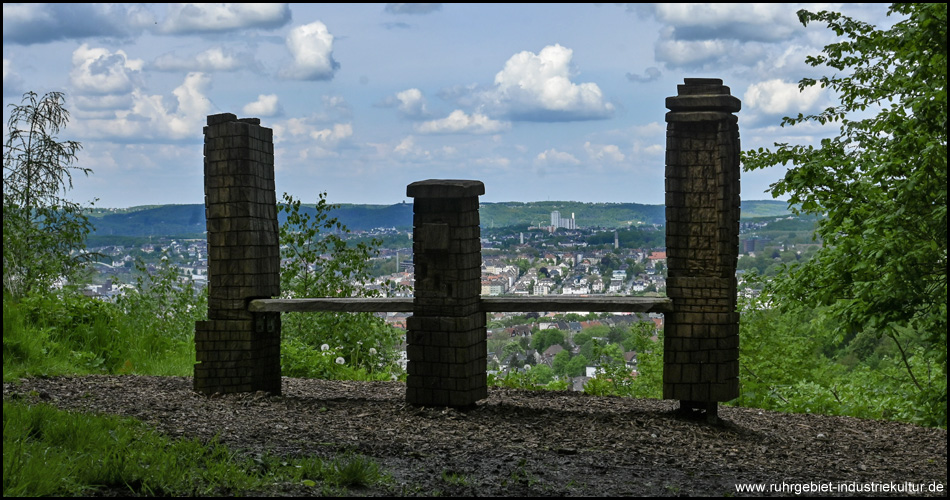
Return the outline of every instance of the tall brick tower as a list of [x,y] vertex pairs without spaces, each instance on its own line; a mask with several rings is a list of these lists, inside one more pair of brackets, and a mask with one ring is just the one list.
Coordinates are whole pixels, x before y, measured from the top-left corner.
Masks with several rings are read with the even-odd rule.
[[251,314],[247,309],[247,300],[255,298],[271,298],[279,295],[280,253],[274,173],[273,137],[271,129],[261,127],[259,118],[239,119],[233,114],[208,115],[205,137],[205,197],[209,254],[209,280],[208,321],[197,321],[195,338],[197,363],[195,367],[194,390],[205,394],[262,391],[280,394],[280,313]]
[[667,122],[666,191],[668,279],[667,294],[673,301],[675,311],[665,316],[663,393],[665,399],[679,399],[683,410],[704,410],[715,419],[718,403],[734,399],[739,396],[738,365],[739,334],[738,329],[736,266],[737,262],[740,205],[739,184],[739,137],[736,113],[742,104],[719,79],[686,78],[684,85],[678,85],[678,96],[666,98]]

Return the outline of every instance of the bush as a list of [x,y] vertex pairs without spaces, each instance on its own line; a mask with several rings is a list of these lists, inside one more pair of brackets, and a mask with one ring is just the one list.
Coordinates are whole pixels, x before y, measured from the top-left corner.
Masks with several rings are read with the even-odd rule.
[[[285,193],[279,210],[288,216],[280,228],[281,262],[281,289],[284,296],[290,298],[325,297],[377,297],[379,292],[362,288],[361,284],[370,282],[369,266],[370,258],[378,254],[378,240],[352,245],[340,236],[350,231],[330,213],[338,206],[326,203],[326,193],[321,193],[313,211]],[[401,376],[397,348],[401,340],[401,332],[385,323],[383,319],[369,313],[287,313],[282,316],[283,355],[286,375],[293,373],[331,374],[334,378],[342,376],[341,369],[320,364],[323,354],[316,349],[325,344],[333,347],[345,365],[361,378],[387,379]],[[317,367],[309,368],[306,362],[318,363]]]

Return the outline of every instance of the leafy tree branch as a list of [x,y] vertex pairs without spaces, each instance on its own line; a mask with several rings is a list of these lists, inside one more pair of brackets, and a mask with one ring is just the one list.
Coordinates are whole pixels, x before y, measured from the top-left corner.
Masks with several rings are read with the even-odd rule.
[[92,170],[74,165],[82,145],[75,141],[59,141],[58,135],[69,121],[69,114],[65,106],[65,96],[60,92],[51,92],[39,98],[36,93],[27,92],[19,105],[12,105],[3,152],[3,289],[17,296],[50,289],[57,281],[71,278],[93,255],[85,252],[85,238],[92,228],[80,205],[64,198],[66,191],[72,189],[73,171],[88,175]]
[[[802,24],[821,22],[843,39],[826,46],[820,55],[807,57],[807,64],[832,68],[832,76],[800,80],[800,90],[816,86],[833,90],[840,102],[818,113],[783,118],[782,126],[793,126],[809,122],[840,124],[837,137],[822,139],[818,146],[777,143],[774,148],[743,152],[744,169],[754,170],[780,165],[789,167],[783,178],[770,186],[773,197],[787,195],[792,211],[821,215],[815,234],[824,244],[812,259],[793,265],[771,282],[766,291],[776,297],[775,303],[785,307],[828,306],[824,311],[839,320],[840,331],[866,330],[896,337],[907,331],[920,332],[928,350],[946,374],[947,309],[947,4],[892,4],[888,14],[902,18],[888,29],[881,29],[838,13],[798,11]],[[942,419],[945,423],[946,391],[936,396],[945,405]]]

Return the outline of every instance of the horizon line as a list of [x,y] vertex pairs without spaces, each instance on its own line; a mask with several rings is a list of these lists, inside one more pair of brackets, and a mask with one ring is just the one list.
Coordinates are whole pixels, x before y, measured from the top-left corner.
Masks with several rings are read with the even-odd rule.
[[[508,201],[479,201],[479,205],[486,204],[505,204],[518,203],[522,204],[543,203],[573,203],[594,205],[629,204],[648,206],[665,206],[665,203],[617,202],[593,202],[570,200],[548,200],[520,201],[510,200]],[[83,209],[102,210],[120,210],[145,209],[157,207],[174,206],[190,206],[197,205],[204,206],[204,203],[155,203],[149,204],[136,205],[125,207],[105,207],[93,206],[83,207]],[[402,200],[403,201],[392,203],[366,203],[344,202],[330,202],[335,205],[372,206],[386,207],[405,204],[406,205],[411,205],[412,201]],[[756,200],[740,200],[740,207],[742,201],[749,202],[784,203],[788,204],[788,201],[772,199],[773,200],[760,199]],[[317,203],[301,203],[304,205],[314,205]]]

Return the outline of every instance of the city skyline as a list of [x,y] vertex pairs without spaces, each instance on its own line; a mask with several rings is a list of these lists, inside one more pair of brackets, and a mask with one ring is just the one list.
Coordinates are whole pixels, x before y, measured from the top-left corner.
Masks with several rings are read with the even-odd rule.
[[[202,204],[202,127],[208,114],[228,113],[257,118],[275,133],[277,190],[311,203],[325,190],[332,203],[391,204],[406,200],[405,185],[427,178],[466,178],[485,182],[485,202],[559,200],[663,204],[666,100],[687,77],[719,77],[743,103],[738,122],[743,149],[770,147],[776,142],[812,144],[837,132],[836,125],[779,127],[782,116],[819,111],[835,100],[826,89],[797,90],[798,80],[832,72],[826,68],[812,68],[803,62],[835,38],[824,25],[801,26],[795,11],[820,8],[810,4],[655,4],[649,5],[517,4],[4,4],[4,121],[25,92],[65,91],[71,121],[59,138],[81,141],[78,166],[94,169],[91,177],[76,177],[69,197],[82,203],[98,198],[97,207],[121,208],[152,204]],[[771,199],[765,190],[785,174],[782,167],[742,174],[742,199]],[[882,4],[844,5],[829,7],[876,25],[893,23]]]
[[570,218],[562,217],[561,216],[559,211],[551,211],[551,226],[552,230],[559,228],[564,228],[570,230],[577,229],[577,225],[573,211]]

